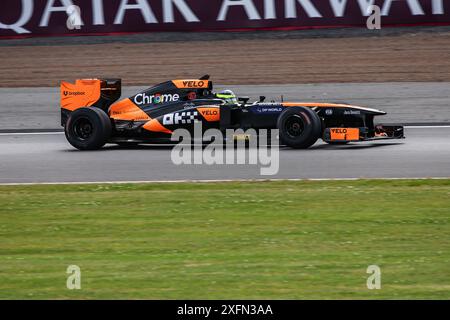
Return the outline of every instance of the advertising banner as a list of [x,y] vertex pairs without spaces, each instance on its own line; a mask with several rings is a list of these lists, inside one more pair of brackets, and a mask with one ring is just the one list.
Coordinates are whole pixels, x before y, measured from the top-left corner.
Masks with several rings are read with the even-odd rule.
[[275,30],[286,29],[352,27],[365,27],[369,15],[368,6],[375,5],[381,8],[382,26],[427,25],[437,25],[450,24],[450,1],[446,0],[1,0],[0,5],[0,38],[8,38],[38,36],[54,36],[145,32],[182,31],[231,31],[263,29]]

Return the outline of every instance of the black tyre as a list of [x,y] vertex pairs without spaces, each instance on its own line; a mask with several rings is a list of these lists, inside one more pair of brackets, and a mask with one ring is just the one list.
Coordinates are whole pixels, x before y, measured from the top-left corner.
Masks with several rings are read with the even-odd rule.
[[321,135],[322,128],[321,121],[319,117],[314,110],[304,107],[287,107],[280,115],[277,122],[277,126],[279,130],[280,141],[281,143],[293,148],[307,148],[313,145],[318,140]]
[[101,109],[94,107],[85,107],[76,110],[72,113],[70,115],[66,123],[65,130],[65,134],[67,139],[71,145],[80,150],[97,150],[104,146],[110,137],[112,129],[111,121],[106,113]]

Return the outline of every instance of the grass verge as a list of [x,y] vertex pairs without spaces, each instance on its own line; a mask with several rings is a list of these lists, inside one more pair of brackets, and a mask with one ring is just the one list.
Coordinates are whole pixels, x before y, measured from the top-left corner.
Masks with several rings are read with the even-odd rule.
[[[225,299],[378,299],[383,298],[450,299],[450,180],[404,180],[400,181],[363,180],[359,181],[327,181],[163,184],[0,186],[0,299]],[[366,268],[374,263],[382,269],[382,290],[368,290],[366,286]],[[66,289],[67,267],[73,263],[81,268],[81,290]]]

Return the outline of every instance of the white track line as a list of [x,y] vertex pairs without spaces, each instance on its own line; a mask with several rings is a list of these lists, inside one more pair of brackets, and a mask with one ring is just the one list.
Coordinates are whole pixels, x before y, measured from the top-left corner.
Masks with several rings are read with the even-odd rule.
[[276,179],[236,179],[200,180],[172,180],[138,181],[104,181],[72,182],[47,182],[25,183],[0,183],[0,186],[18,186],[41,185],[87,185],[110,184],[167,184],[190,183],[211,183],[250,182],[263,182],[304,181],[348,181],[371,180],[443,180],[448,180],[450,177],[415,177],[409,178],[401,177],[393,178],[308,178]]
[[404,126],[404,128],[409,129],[425,129],[442,128],[450,128],[450,125],[438,125],[434,126],[431,125],[427,126]]
[[0,133],[0,136],[10,136],[27,135],[55,135],[64,134],[64,132],[19,132],[15,133]]

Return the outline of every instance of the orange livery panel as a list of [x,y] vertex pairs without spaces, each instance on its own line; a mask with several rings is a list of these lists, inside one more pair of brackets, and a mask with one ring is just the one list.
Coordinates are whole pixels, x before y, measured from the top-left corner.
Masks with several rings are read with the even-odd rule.
[[216,122],[220,121],[220,108],[216,107],[201,107],[196,109],[198,110],[198,111],[206,121],[211,122]]
[[173,83],[177,88],[182,89],[207,89],[209,86],[209,81],[207,80],[172,80]]
[[152,120],[143,110],[138,107],[129,99],[124,99],[112,105],[109,110],[109,114],[111,118],[117,120],[139,121]]
[[166,128],[156,119],[152,119],[143,126],[144,129],[149,131],[156,132],[160,132],[170,134],[172,133],[172,131]]
[[67,82],[62,82],[60,87],[61,101],[61,108],[73,111],[79,108],[84,107],[88,107],[92,105],[97,102],[100,98],[101,94],[101,81],[97,79],[87,79],[85,80],[76,80],[76,83],[74,84]]
[[331,141],[337,141],[335,140],[346,141],[357,141],[359,140],[360,132],[359,128],[330,128],[330,137]]

